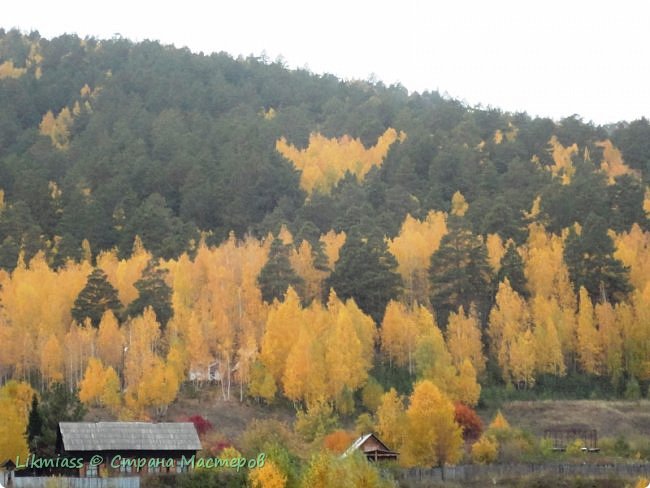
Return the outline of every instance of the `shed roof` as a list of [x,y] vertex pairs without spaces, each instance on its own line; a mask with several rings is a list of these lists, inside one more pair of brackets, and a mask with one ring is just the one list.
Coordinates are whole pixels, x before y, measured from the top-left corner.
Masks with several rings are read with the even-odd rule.
[[375,434],[371,433],[367,434],[364,434],[357,438],[349,448],[343,453],[342,457],[346,457],[351,454],[356,450],[362,448],[365,443],[371,438],[373,438],[384,448],[383,452],[389,453],[393,453]]
[[202,447],[194,425],[190,422],[174,423],[119,422],[59,422],[59,428],[62,438],[63,448],[67,451],[100,451],[123,450],[200,450]]

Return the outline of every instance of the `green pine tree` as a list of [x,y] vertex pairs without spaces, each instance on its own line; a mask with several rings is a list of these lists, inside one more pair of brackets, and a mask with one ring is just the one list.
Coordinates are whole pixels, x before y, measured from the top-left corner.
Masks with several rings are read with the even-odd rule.
[[131,303],[127,309],[127,314],[133,316],[142,314],[145,308],[149,306],[152,307],[161,326],[165,327],[167,323],[173,315],[173,311],[171,302],[172,290],[165,280],[169,270],[159,267],[157,258],[149,261],[143,272],[142,276],[134,285],[139,293],[138,298]]
[[37,396],[33,394],[31,408],[29,413],[28,422],[25,435],[26,435],[30,451],[33,453],[37,452],[42,444],[44,421],[39,405]]
[[461,306],[468,311],[472,303],[476,305],[479,313],[484,313],[486,304],[490,295],[491,272],[487,259],[487,249],[482,239],[478,236],[474,235],[466,225],[463,218],[452,215],[449,219],[448,226],[449,231],[441,240],[440,248],[432,255],[429,270],[429,277],[431,285],[431,303],[438,316],[438,323],[445,324],[449,313],[456,310]]
[[325,290],[334,289],[341,299],[353,298],[359,307],[373,318],[376,323],[381,323],[388,302],[398,298],[402,289],[402,281],[400,275],[396,272],[397,262],[394,256],[388,252],[386,242],[382,237],[376,236],[365,237],[353,228],[348,236],[345,243],[340,250],[339,259],[334,270],[326,282]]
[[270,303],[275,299],[282,300],[289,286],[299,289],[303,281],[295,272],[291,266],[289,259],[289,247],[285,245],[279,238],[275,238],[272,242],[268,260],[258,276],[258,284],[262,293],[262,297],[265,302]]
[[116,289],[110,284],[104,271],[99,268],[95,268],[89,276],[86,284],[77,297],[72,308],[72,317],[80,324],[84,322],[86,318],[90,319],[93,326],[98,327],[104,312],[109,309],[113,310],[116,314],[122,307]]
[[523,297],[528,299],[529,293],[526,287],[526,280],[523,269],[523,261],[514,243],[510,242],[503,257],[500,262],[500,268],[497,277],[497,283],[502,283],[507,277],[513,290]]
[[620,302],[631,290],[628,274],[628,270],[621,261],[613,257],[615,249],[613,241],[607,232],[605,220],[591,212],[586,219],[579,235],[574,228],[571,228],[566,240],[564,256],[572,283],[576,292],[584,286],[593,302]]

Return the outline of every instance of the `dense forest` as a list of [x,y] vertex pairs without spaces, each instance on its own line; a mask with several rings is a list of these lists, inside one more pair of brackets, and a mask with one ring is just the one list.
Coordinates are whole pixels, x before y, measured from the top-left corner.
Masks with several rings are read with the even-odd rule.
[[27,449],[24,433],[34,390],[45,398],[63,385],[88,406],[103,406],[118,418],[139,419],[162,415],[188,377],[203,386],[213,365],[223,399],[290,402],[297,407],[296,427],[310,441],[335,429],[334,416],[358,414],[404,451],[407,465],[453,462],[454,453],[426,453],[391,433],[400,414],[411,418],[416,433],[426,401],[446,413],[454,402],[476,407],[486,386],[531,390],[543,384],[560,390],[564,377],[619,394],[645,390],[650,377],[650,127],[647,119],[597,127],[576,115],[557,121],[466,105],[435,92],[409,93],[404,87],[291,70],[265,58],[196,53],[147,41],[81,39],[70,34],[49,40],[34,34],[0,30],[0,379],[0,408],[11,420],[0,426],[0,460]]

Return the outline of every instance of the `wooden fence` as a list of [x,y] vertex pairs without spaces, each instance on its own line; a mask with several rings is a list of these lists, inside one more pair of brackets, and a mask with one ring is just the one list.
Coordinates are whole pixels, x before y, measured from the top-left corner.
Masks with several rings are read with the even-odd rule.
[[[13,488],[140,488],[140,477],[95,478],[53,477],[14,477],[13,482]],[[4,481],[3,486],[7,486],[6,481],[2,479],[4,473],[0,473],[0,480]]]
[[[650,463],[626,464],[570,464],[551,463],[547,464],[505,464],[483,465],[469,465],[449,466],[444,468],[444,480],[463,482],[488,480],[492,482],[500,480],[539,475],[544,476],[610,478],[610,477],[633,478],[650,475]],[[443,481],[443,473],[441,468],[435,468],[425,469],[414,468],[402,470],[398,477],[410,484],[417,485],[422,483]]]

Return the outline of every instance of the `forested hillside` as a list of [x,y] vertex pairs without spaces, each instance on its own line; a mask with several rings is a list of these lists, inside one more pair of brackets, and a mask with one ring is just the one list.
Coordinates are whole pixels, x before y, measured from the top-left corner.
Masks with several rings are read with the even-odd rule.
[[[151,42],[133,43],[124,39],[101,40],[62,36],[51,40],[0,29],[0,377],[7,383],[0,391],[0,408],[11,420],[0,426],[0,460],[27,449],[23,437],[33,388],[45,396],[62,383],[87,405],[104,407],[120,418],[150,418],[162,414],[191,375],[201,388],[213,364],[224,399],[290,402],[298,408],[296,428],[309,441],[334,429],[336,415],[365,415],[411,465],[454,462],[454,452],[426,457],[407,437],[391,437],[397,421],[419,433],[419,404],[428,400],[446,412],[453,401],[476,407],[486,386],[535,389],[543,377],[605,386],[616,394],[647,389],[650,371],[650,123],[645,119],[604,127],[587,124],[578,115],[556,121],[466,105],[433,92],[409,94],[405,88],[286,69],[281,63],[253,57],[234,59],[226,53],[204,55]],[[412,394],[410,405],[398,396]]]

